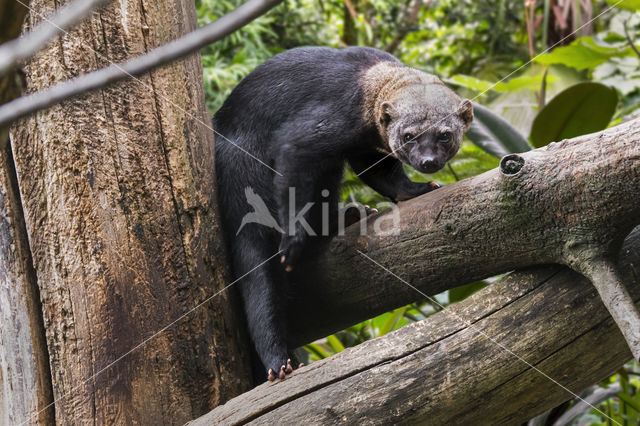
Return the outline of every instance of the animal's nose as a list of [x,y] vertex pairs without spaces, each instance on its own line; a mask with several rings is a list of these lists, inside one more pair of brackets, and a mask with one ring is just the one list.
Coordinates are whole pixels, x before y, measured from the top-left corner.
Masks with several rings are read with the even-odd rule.
[[433,170],[437,170],[438,166],[437,163],[433,157],[424,157],[421,161],[421,168],[424,170],[432,171]]

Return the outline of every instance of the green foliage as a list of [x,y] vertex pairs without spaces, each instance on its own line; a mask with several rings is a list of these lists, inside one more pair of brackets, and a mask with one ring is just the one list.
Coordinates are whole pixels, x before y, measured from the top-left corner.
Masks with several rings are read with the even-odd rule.
[[[452,83],[457,86],[465,87],[476,91],[485,92],[491,90],[499,93],[516,91],[523,89],[535,90],[539,88],[543,79],[542,75],[531,76],[525,75],[519,77],[515,77],[505,82],[500,81],[496,83],[493,83],[489,81],[459,74],[454,76],[446,82]],[[548,79],[547,82],[548,82],[553,79]]]
[[616,0],[607,0],[607,2],[611,5],[616,7],[633,11],[637,11],[640,10],[640,0],[622,0],[624,1]]
[[[587,393],[591,393],[598,388],[609,388],[616,387],[621,390],[614,397],[599,401],[594,401],[593,405],[597,406],[597,410],[586,408],[584,413],[579,417],[574,419],[570,424],[577,424],[579,420],[584,424],[588,421],[590,425],[602,425],[602,426],[615,424],[624,425],[636,425],[640,424],[640,369],[637,362],[633,361],[628,363],[615,374],[598,385],[591,388]],[[574,400],[574,405],[578,402]],[[603,416],[604,412],[607,417]]]
[[[238,31],[233,33],[224,39],[202,49],[203,75],[207,106],[212,112],[218,109],[236,84],[255,67],[269,58],[274,53],[266,41],[275,36],[271,27],[274,22],[274,18],[270,13],[255,20]],[[196,7],[199,25],[205,25],[214,21],[244,2],[240,0],[196,0]]]
[[449,290],[449,302],[454,303],[464,300],[471,295],[482,289],[488,285],[488,283],[484,281],[480,281],[471,283]]
[[523,135],[508,122],[487,108],[478,104],[474,104],[474,120],[471,127],[467,133],[467,137],[471,140],[479,147],[488,153],[497,157],[501,157],[510,153],[517,153],[529,151],[532,147]]
[[[640,91],[640,58],[631,49],[625,57],[615,57],[593,69],[591,75],[592,79],[615,88],[623,95],[622,99],[623,105],[617,116],[625,116],[638,107],[637,96]],[[640,14],[622,11],[611,18],[607,29],[599,34],[605,42],[627,44],[625,29],[633,41],[637,37],[640,27]]]
[[542,147],[553,141],[557,141],[602,130],[606,128],[613,116],[618,102],[618,97],[615,90],[599,83],[591,82],[583,82],[567,89],[556,96],[539,112],[534,121],[530,137],[534,147]]
[[554,64],[560,64],[580,70],[590,69],[609,61],[613,58],[627,56],[630,51],[629,47],[620,43],[611,44],[594,38],[590,36],[580,38],[574,41],[568,46],[557,48],[548,53],[539,56],[534,60],[539,63],[547,65]]

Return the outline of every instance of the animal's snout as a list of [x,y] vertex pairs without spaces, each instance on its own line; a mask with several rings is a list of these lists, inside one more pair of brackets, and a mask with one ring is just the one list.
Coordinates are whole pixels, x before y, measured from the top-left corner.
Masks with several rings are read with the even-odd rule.
[[441,168],[440,167],[438,163],[435,159],[435,158],[428,156],[430,157],[423,157],[420,161],[420,170],[423,172],[428,173],[432,173],[437,171]]

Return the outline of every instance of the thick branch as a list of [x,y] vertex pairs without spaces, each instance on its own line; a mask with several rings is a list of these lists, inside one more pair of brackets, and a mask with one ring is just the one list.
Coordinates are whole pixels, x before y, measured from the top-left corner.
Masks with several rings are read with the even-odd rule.
[[517,173],[509,174],[496,170],[450,185],[400,205],[399,235],[379,236],[372,230],[376,217],[370,218],[366,236],[359,236],[359,226],[350,227],[344,236],[334,238],[329,249],[304,270],[294,271],[298,294],[291,308],[289,323],[294,327],[290,343],[300,345],[421,298],[420,294],[360,254],[358,249],[428,295],[493,275],[536,264],[553,263],[569,264],[572,256],[595,246],[615,255],[623,239],[640,220],[640,120],[636,119],[601,132],[558,143],[520,155],[525,163]]
[[[9,70],[14,68],[18,64],[23,63],[50,43],[56,36],[61,34],[81,21],[88,16],[91,12],[113,0],[77,0],[62,7],[51,16],[42,21],[36,28],[19,38],[6,43],[0,46],[0,76]],[[19,3],[21,0],[14,0]]]
[[[433,316],[378,339],[372,340],[296,371],[287,380],[264,384],[228,402],[190,424],[243,424],[251,420],[261,424],[325,424],[342,423],[391,424],[518,424],[579,394],[583,389],[611,374],[631,356],[614,322],[586,278],[562,266],[541,266],[511,274],[469,298]],[[620,266],[636,304],[640,303],[640,227],[627,239],[621,258]]]
[[59,103],[65,100],[128,78],[137,76],[178,59],[196,51],[203,47],[220,39],[257,18],[281,2],[283,0],[250,0],[240,6],[232,12],[209,24],[182,37],[121,64],[114,64],[91,73],[60,83],[31,95],[16,100],[0,107],[0,127],[17,119]]
[[580,268],[574,268],[574,270],[581,272],[584,276],[588,277],[596,288],[602,301],[609,311],[617,324],[629,345],[635,359],[640,361],[640,314],[635,307],[634,302],[625,287],[622,279],[613,262],[597,258],[585,264]]

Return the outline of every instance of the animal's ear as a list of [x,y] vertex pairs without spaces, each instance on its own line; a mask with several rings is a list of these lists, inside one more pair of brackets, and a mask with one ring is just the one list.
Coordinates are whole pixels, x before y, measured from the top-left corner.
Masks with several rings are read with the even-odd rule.
[[472,123],[474,117],[473,110],[473,106],[471,100],[465,99],[462,103],[458,111],[459,115],[463,122],[465,127],[464,130],[467,131]]
[[397,115],[394,105],[389,101],[384,101],[381,105],[381,109],[379,119],[381,124],[385,127],[393,120]]

